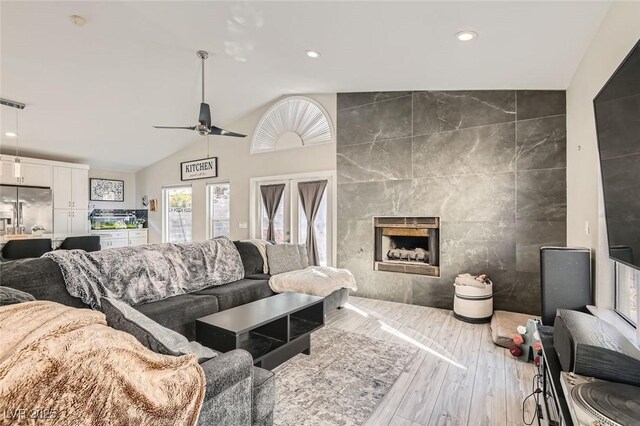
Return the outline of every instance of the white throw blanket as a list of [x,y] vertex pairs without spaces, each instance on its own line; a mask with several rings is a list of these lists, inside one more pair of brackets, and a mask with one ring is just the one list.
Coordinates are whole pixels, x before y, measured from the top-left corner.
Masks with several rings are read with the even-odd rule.
[[323,297],[327,296],[338,289],[345,288],[355,291],[357,290],[356,280],[351,272],[345,269],[339,269],[330,267],[314,266],[310,266],[304,269],[292,271],[275,275],[270,278],[269,283],[272,290],[277,293],[294,292]]

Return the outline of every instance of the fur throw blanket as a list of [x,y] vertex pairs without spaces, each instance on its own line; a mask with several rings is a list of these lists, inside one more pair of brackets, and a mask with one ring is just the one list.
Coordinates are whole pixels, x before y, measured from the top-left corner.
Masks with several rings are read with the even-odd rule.
[[294,292],[323,297],[327,296],[338,289],[345,288],[355,291],[357,290],[356,280],[351,272],[345,269],[341,269],[330,267],[314,266],[310,266],[301,270],[296,270],[275,275],[270,278],[269,285],[275,293]]
[[157,354],[147,349],[131,335],[107,327],[104,314],[93,310],[72,308],[52,302],[36,301],[0,307],[0,399],[5,418],[0,424],[108,425],[196,425],[205,393],[205,376],[194,355],[175,357]]
[[57,250],[43,255],[55,261],[61,269],[67,291],[93,308],[99,308],[100,297],[116,298],[132,305],[137,305],[236,281],[244,277],[244,269],[240,255],[232,241],[225,237],[221,237],[209,241],[183,244],[152,244],[133,247],[116,248],[87,253],[82,250]]

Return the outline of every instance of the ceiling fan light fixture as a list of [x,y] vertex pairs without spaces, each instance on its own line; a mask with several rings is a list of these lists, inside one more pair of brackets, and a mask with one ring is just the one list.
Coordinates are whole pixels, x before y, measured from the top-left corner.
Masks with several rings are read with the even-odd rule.
[[209,104],[205,103],[205,61],[209,56],[208,52],[201,50],[196,52],[202,64],[202,85],[200,110],[198,120],[198,124],[194,126],[153,126],[151,127],[163,129],[196,130],[201,136],[213,135],[237,137],[246,137],[246,135],[241,134],[225,130],[212,125],[210,108]]
[[320,57],[322,55],[318,52],[313,50],[306,50],[306,54],[309,58],[316,59]]

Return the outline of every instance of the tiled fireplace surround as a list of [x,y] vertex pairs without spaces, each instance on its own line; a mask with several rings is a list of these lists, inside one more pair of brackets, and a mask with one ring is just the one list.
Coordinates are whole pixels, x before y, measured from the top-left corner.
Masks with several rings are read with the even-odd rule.
[[[458,272],[488,273],[494,282],[494,308],[534,313],[540,310],[539,247],[543,245],[564,245],[566,240],[566,124],[564,91],[431,91],[352,93],[338,94],[337,140],[338,204],[338,266],[350,269],[356,277],[359,287],[357,294],[368,297],[451,309],[453,296],[453,281]],[[373,218],[379,216],[415,216],[440,218],[440,278],[373,270]]]

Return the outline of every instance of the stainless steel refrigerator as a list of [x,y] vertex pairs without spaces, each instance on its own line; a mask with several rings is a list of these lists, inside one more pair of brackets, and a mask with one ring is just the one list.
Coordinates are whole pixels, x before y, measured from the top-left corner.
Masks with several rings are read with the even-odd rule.
[[6,185],[0,185],[0,235],[12,234],[21,232],[30,234],[33,226],[39,226],[44,228],[46,233],[53,233],[53,217],[52,192],[50,188],[28,187],[22,187]]

